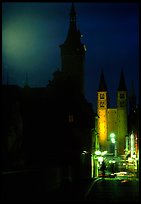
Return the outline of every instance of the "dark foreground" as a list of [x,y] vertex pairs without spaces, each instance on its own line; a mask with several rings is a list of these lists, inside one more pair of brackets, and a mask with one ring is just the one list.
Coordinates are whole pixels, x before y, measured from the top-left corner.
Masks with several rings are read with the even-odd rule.
[[56,183],[55,181],[53,185],[46,176],[46,173],[42,174],[38,172],[28,172],[20,173],[16,173],[2,174],[2,184],[1,199],[1,203],[14,203],[37,202],[60,201],[83,201],[90,202],[88,201],[96,202],[100,202],[104,201],[111,202],[139,202],[139,180],[136,178],[104,178],[106,179],[98,178],[92,179],[76,180],[72,182],[65,181]]

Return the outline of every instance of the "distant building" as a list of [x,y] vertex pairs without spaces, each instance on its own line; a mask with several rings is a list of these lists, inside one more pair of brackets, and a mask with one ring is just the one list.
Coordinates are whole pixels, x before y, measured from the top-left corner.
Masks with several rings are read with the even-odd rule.
[[127,121],[128,117],[127,92],[123,71],[121,73],[119,84],[117,91],[117,106],[114,108],[110,108],[109,99],[109,95],[107,89],[106,83],[105,81],[103,72],[102,71],[100,81],[99,88],[97,94],[97,113],[99,117],[98,118],[98,125],[99,143],[101,151],[105,151],[106,150],[112,153],[113,152],[115,156],[120,155],[124,155],[125,153],[125,139],[127,134],[128,136],[128,126]]

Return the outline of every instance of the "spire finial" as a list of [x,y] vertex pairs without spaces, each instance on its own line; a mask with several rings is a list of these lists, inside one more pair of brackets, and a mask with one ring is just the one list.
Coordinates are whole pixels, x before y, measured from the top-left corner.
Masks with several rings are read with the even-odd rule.
[[107,88],[104,76],[103,69],[101,67],[101,71],[100,82],[98,91],[107,91]]
[[73,1],[72,4],[70,14],[70,22],[76,22],[76,14],[75,9]]
[[123,69],[121,69],[120,81],[119,84],[118,91],[127,91],[125,83],[124,72],[123,74]]
[[75,13],[74,1],[73,3],[72,1],[71,12],[71,13]]

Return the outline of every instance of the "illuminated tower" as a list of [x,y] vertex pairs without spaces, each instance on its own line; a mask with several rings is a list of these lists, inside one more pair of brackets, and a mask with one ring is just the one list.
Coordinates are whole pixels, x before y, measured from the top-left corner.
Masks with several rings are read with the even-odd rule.
[[101,72],[100,82],[99,87],[97,94],[98,100],[97,98],[98,105],[97,109],[98,115],[99,116],[98,119],[98,128],[99,140],[100,150],[102,151],[107,150],[107,114],[108,100],[107,87],[105,81],[103,72]]
[[75,90],[77,90],[82,93],[83,93],[84,79],[84,68],[85,52],[86,50],[84,44],[81,43],[80,38],[81,40],[81,35],[79,30],[77,29],[76,20],[76,14],[75,9],[73,3],[72,4],[72,5],[70,13],[70,23],[67,37],[65,41],[61,46],[60,44],[61,54],[61,61],[63,76],[64,74],[65,78],[70,78],[73,82],[75,86]]
[[125,152],[124,153],[125,147],[125,143],[126,139],[125,138],[127,135],[127,91],[126,87],[125,82],[123,71],[121,71],[121,73],[119,85],[117,92],[117,134],[116,138],[117,148],[117,152],[119,155],[123,155]]

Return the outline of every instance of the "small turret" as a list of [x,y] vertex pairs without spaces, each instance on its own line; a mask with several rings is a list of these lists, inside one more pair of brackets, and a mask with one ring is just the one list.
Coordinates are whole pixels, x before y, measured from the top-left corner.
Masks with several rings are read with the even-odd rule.
[[104,76],[103,69],[101,72],[100,80],[99,87],[98,91],[107,91],[107,87]]
[[118,91],[127,91],[126,85],[125,84],[125,80],[123,70],[121,70],[120,80],[118,88]]

